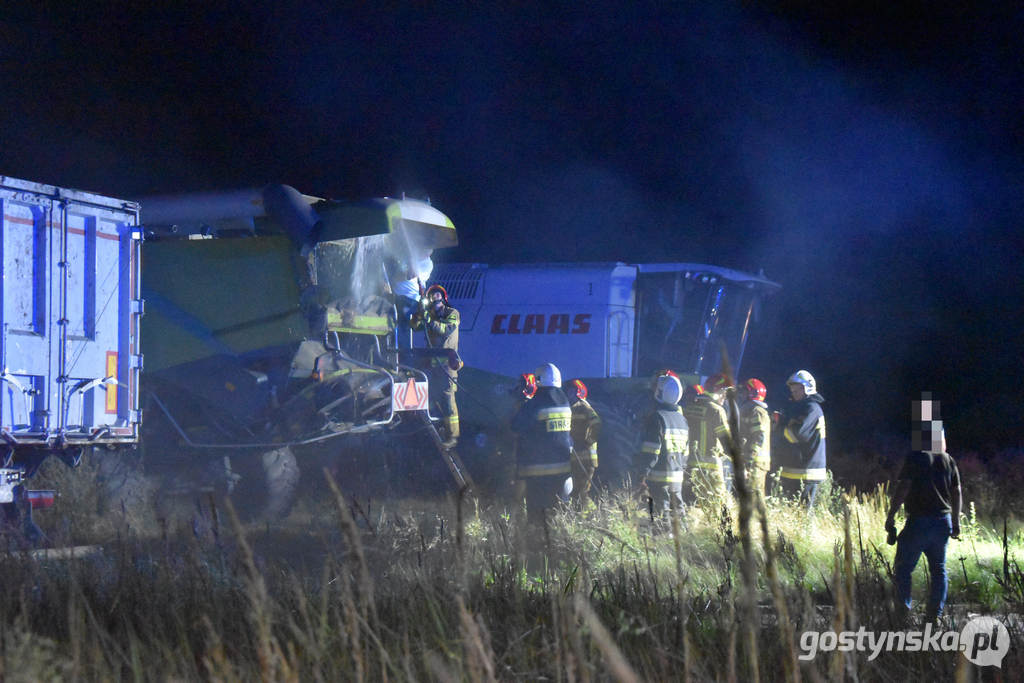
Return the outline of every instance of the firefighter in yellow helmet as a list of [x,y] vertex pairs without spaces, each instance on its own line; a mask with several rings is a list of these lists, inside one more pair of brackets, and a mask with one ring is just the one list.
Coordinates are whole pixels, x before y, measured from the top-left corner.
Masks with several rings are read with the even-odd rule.
[[447,350],[446,354],[429,356],[428,378],[431,401],[440,413],[444,435],[443,444],[444,448],[454,448],[460,435],[458,408],[455,398],[457,375],[463,364],[458,355],[458,329],[460,321],[460,313],[449,304],[446,290],[440,285],[434,284],[427,289],[421,312],[412,319],[412,326],[414,330],[424,329],[430,348]]
[[743,383],[746,395],[738,407],[738,426],[740,433],[740,447],[743,464],[752,490],[764,494],[766,477],[770,467],[770,432],[771,422],[765,401],[767,392],[766,387],[759,379],[752,378]]
[[573,452],[571,466],[573,485],[573,497],[580,503],[584,503],[591,486],[594,473],[598,466],[598,448],[597,444],[601,427],[601,419],[587,399],[588,389],[581,379],[574,379],[563,387],[570,402],[572,413],[570,430],[573,444]]
[[731,438],[724,401],[726,390],[731,387],[731,382],[722,374],[711,376],[704,384],[704,393],[698,395],[682,410],[689,428],[689,458],[688,465],[691,497],[698,500],[716,496],[723,499],[727,489],[723,465],[723,461],[727,456],[728,445]]

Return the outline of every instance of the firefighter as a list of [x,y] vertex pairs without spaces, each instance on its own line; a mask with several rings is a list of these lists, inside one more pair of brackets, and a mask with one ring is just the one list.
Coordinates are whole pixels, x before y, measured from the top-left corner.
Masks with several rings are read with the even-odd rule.
[[587,400],[588,389],[581,379],[575,379],[565,385],[564,389],[569,399],[572,412],[570,429],[573,447],[571,466],[573,485],[573,495],[579,503],[584,503],[591,486],[594,473],[598,466],[598,442],[601,426],[601,420],[597,413]]
[[667,513],[673,508],[682,509],[682,489],[689,444],[689,432],[686,420],[678,404],[683,394],[683,386],[677,376],[666,374],[658,377],[654,393],[656,408],[647,415],[644,421],[643,435],[639,453],[636,457],[637,472],[642,488],[646,488],[652,500],[652,508]]
[[535,373],[523,373],[510,393],[514,396],[524,401],[528,401],[536,395],[538,387]]
[[554,364],[546,363],[536,370],[537,392],[532,398],[523,402],[511,422],[511,430],[518,436],[517,459],[517,478],[525,483],[525,498],[528,523],[542,523],[546,509],[568,500],[572,487],[570,460],[572,451],[571,428],[572,411],[567,396],[562,389],[560,371]]
[[740,446],[743,465],[752,491],[756,491],[763,495],[767,473],[770,469],[770,419],[765,401],[767,391],[765,385],[758,379],[752,378],[743,383],[747,394],[738,408],[738,425],[740,433]]
[[695,499],[718,496],[723,497],[727,490],[723,467],[730,439],[727,415],[723,402],[726,391],[732,383],[721,373],[708,379],[703,386],[704,392],[694,397],[693,401],[682,410],[689,428],[689,456],[688,465],[690,485],[690,496]]
[[683,397],[680,402],[680,406],[683,410],[697,398],[695,397],[702,395],[704,392],[704,387],[700,384],[694,384],[692,385],[688,385],[684,388]]
[[825,420],[821,405],[825,399],[817,392],[815,378],[807,370],[799,370],[786,381],[792,399],[782,418],[784,440],[779,441],[782,447],[780,455],[782,465],[781,478],[782,491],[787,495],[800,498],[801,502],[809,509],[813,506],[819,485],[826,477],[826,433]]
[[447,292],[440,284],[434,284],[427,288],[421,310],[413,319],[412,326],[415,330],[424,329],[430,349],[447,349],[447,354],[430,356],[428,369],[429,391],[435,406],[441,417],[444,436],[442,444],[445,449],[455,448],[460,433],[458,409],[455,397],[458,370],[464,365],[458,355],[458,329],[460,321],[459,312],[449,304]]

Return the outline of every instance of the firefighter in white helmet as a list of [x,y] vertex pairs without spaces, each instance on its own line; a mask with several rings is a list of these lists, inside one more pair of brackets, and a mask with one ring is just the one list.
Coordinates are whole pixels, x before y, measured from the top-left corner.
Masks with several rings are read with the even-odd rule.
[[781,481],[783,493],[798,498],[809,508],[813,506],[819,485],[826,477],[826,433],[825,420],[821,405],[825,400],[817,391],[815,379],[807,370],[799,370],[786,381],[792,399],[782,418],[784,440],[780,441]]
[[636,460],[636,472],[642,485],[650,494],[652,509],[666,514],[673,508],[682,510],[682,488],[687,457],[689,439],[687,423],[678,404],[683,395],[683,387],[677,376],[667,374],[657,377],[654,393],[656,408],[645,417],[642,441]]
[[510,429],[518,435],[517,458],[517,478],[524,482],[527,518],[530,523],[542,523],[547,509],[567,500],[572,488],[570,473],[572,442],[570,433],[572,413],[568,398],[562,388],[561,372],[553,363],[545,363],[536,369],[537,392],[532,398],[524,402],[512,420]]

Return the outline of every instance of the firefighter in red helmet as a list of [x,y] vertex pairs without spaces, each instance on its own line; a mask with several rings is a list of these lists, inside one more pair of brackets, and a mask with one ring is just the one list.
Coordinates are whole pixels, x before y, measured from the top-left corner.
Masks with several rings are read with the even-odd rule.
[[443,447],[454,448],[460,435],[458,410],[455,397],[458,370],[463,366],[458,354],[458,329],[460,321],[459,312],[449,304],[447,292],[440,284],[433,284],[426,291],[421,311],[413,318],[412,325],[414,330],[424,329],[430,348],[447,350],[446,354],[430,356],[428,369],[429,389],[432,402],[440,414],[443,432]]
[[770,468],[770,430],[771,422],[765,401],[767,392],[764,383],[755,378],[749,378],[743,385],[744,395],[738,407],[738,425],[739,429],[741,457],[752,491],[756,491],[763,495],[766,478]]
[[717,496],[724,499],[727,487],[723,462],[727,456],[727,448],[731,438],[724,404],[725,392],[733,385],[724,374],[711,376],[703,385],[704,393],[698,395],[683,410],[689,430],[689,460],[688,464],[690,488],[689,495],[699,501],[712,499]]
[[583,504],[591,487],[594,473],[598,466],[598,456],[597,445],[602,421],[587,399],[588,389],[581,379],[574,379],[563,386],[570,403],[572,413],[570,429],[573,443],[572,467],[573,489],[573,496],[579,504]]

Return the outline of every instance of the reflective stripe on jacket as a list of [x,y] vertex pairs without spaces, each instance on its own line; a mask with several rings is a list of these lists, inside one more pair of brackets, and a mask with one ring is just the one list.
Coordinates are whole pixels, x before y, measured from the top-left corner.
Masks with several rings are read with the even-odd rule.
[[799,401],[792,403],[786,413],[784,421],[783,437],[780,459],[783,467],[782,477],[790,479],[803,479],[811,481],[819,481],[825,478],[826,458],[826,435],[825,420],[821,406],[824,399],[818,394],[813,394]]
[[571,416],[572,412],[565,394],[559,387],[540,387],[535,397],[523,403],[511,423],[511,430],[519,435],[517,454],[517,472],[519,477],[530,477],[569,474],[570,468],[572,443],[570,434]]
[[[460,322],[460,315],[457,309],[447,306],[442,308],[440,316],[435,317],[431,312],[424,317],[417,317],[411,325],[414,330],[425,329],[430,348],[441,349],[448,349],[458,351],[459,337],[458,330]],[[431,365],[446,372],[450,376],[455,377],[458,373],[450,367],[447,357],[437,356],[430,359]]]
[[593,467],[598,467],[598,455],[597,444],[601,427],[600,417],[586,399],[579,399],[572,404],[571,431],[574,452],[586,462],[590,462]]
[[661,406],[646,418],[640,451],[636,457],[639,473],[650,483],[678,483],[683,481],[689,441],[689,432],[686,419],[677,407],[670,408]]
[[699,395],[682,411],[689,426],[689,466],[716,469],[726,453],[723,443],[729,440],[728,420],[724,406],[707,395]]
[[739,406],[739,424],[741,451],[745,464],[756,463],[761,466],[767,467],[770,462],[770,433],[771,423],[767,408],[764,402],[747,400]]

